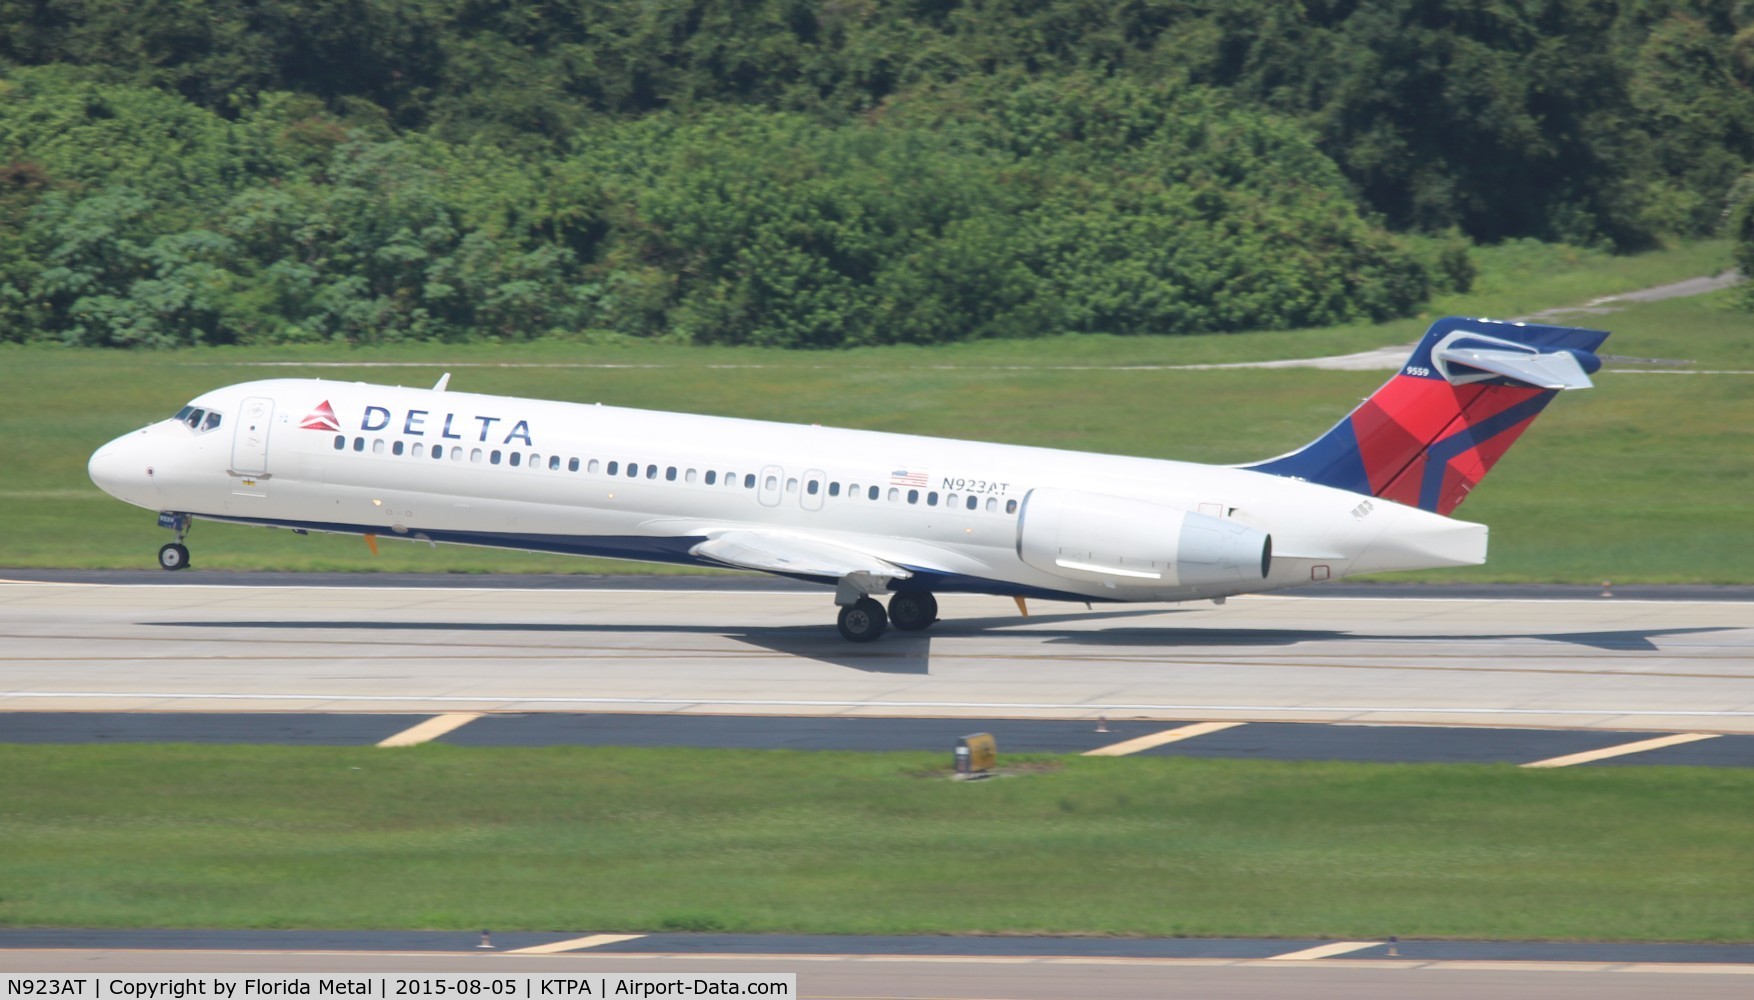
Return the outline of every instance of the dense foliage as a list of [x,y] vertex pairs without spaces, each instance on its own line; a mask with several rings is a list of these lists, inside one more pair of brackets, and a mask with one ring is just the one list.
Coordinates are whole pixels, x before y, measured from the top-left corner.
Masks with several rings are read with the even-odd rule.
[[652,0],[640,4],[471,0],[0,1],[0,337],[96,344],[515,338],[588,330],[693,341],[811,346],[938,341],[1066,330],[1171,333],[1312,325],[1407,313],[1435,287],[1466,287],[1466,241],[1528,236],[1632,249],[1663,236],[1750,225],[1729,192],[1754,159],[1754,0],[1305,0],[914,0]]

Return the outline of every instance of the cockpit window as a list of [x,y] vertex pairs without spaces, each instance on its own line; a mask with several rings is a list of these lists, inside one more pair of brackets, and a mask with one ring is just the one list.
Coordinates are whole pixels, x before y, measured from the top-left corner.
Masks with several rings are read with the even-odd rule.
[[219,427],[222,421],[222,415],[215,411],[211,411],[191,405],[181,408],[173,418],[197,432],[211,431]]

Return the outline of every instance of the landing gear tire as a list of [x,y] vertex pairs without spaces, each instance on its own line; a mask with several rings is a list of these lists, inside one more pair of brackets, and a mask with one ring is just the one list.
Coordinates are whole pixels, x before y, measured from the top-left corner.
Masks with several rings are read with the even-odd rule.
[[167,543],[158,550],[158,563],[163,570],[180,570],[188,567],[190,557],[188,548],[180,543]]
[[887,628],[888,620],[882,604],[869,597],[862,597],[852,605],[841,608],[837,622],[840,633],[846,640],[854,642],[870,642],[880,637]]
[[916,631],[925,629],[937,621],[938,604],[932,593],[921,591],[902,591],[895,594],[890,600],[888,608],[889,620],[896,628],[905,631]]

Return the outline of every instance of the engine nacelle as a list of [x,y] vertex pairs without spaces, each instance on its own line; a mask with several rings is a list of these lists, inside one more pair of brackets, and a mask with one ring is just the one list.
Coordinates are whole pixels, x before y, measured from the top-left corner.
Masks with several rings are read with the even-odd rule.
[[1018,521],[1017,552],[1025,564],[1056,576],[1130,586],[1182,586],[1251,584],[1267,577],[1271,563],[1271,536],[1233,521],[1163,505],[1115,496],[1054,489],[1036,489],[1025,497]]

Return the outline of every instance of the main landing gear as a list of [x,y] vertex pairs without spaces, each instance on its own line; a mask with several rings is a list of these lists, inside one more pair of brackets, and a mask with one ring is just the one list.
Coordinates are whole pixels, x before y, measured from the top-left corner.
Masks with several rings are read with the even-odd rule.
[[837,624],[842,637],[853,642],[868,642],[876,640],[885,632],[890,624],[903,631],[918,631],[927,628],[937,620],[937,601],[931,593],[923,591],[906,591],[896,593],[890,600],[887,615],[881,604],[870,596],[861,597],[853,603],[841,608]]
[[916,631],[925,629],[937,621],[938,606],[935,597],[928,591],[900,591],[892,597],[889,604],[889,620],[897,628],[904,631]]

